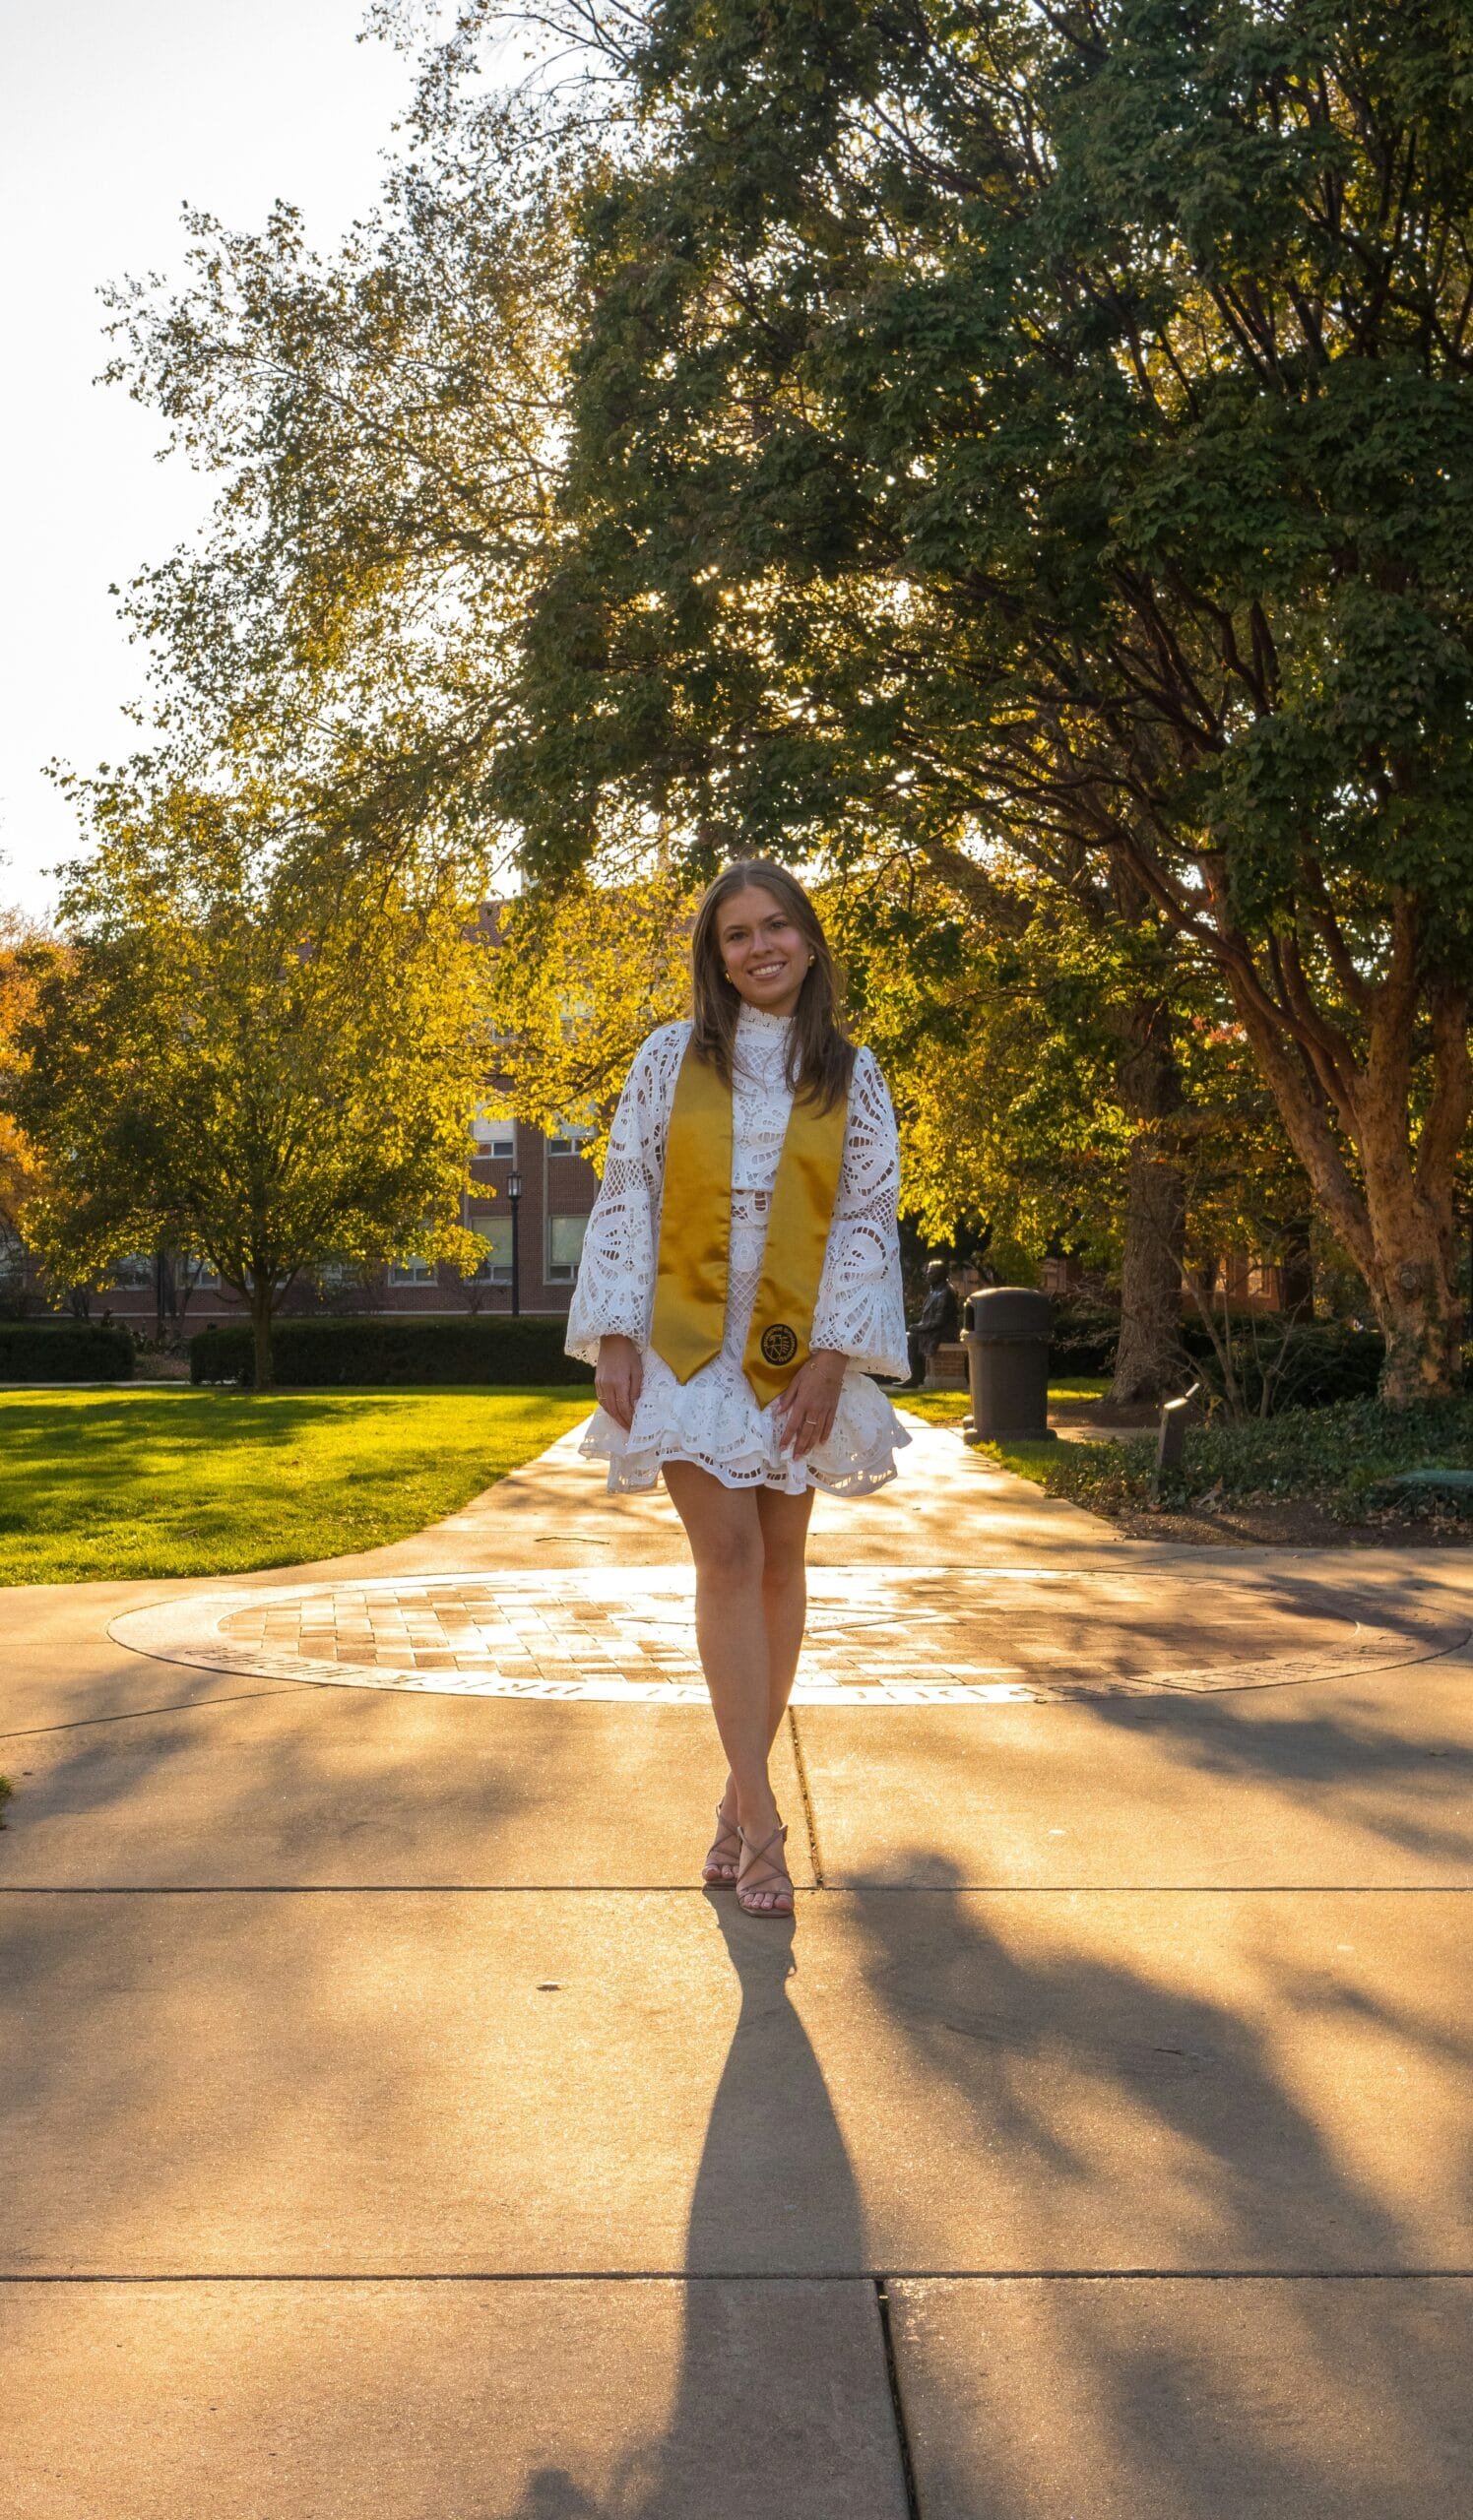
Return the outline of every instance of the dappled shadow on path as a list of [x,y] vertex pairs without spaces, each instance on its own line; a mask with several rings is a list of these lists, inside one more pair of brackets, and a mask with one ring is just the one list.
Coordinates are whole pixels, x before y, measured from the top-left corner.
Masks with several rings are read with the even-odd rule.
[[850,1709],[803,1709],[802,1737],[832,1880],[847,1886],[1103,1887],[1452,1887],[1473,1883],[1473,1669],[1459,1656],[1382,1670],[1357,1671],[1330,1685],[1127,1696],[1082,1695],[1066,1707],[923,1708],[883,1727]]
[[[907,2049],[906,2089],[972,2163],[974,2228],[993,2229],[977,2264],[1005,2280],[959,2282],[900,2284],[898,2364],[929,2452],[921,2462],[922,2501],[980,2520],[1059,2520],[1076,2511],[1216,2520],[1224,2508],[1330,2517],[1453,2508],[1415,2493],[1450,2487],[1467,2426],[1445,2394],[1462,2358],[1444,2331],[1432,2378],[1420,2350],[1450,2319],[1473,2340],[1473,2304],[1396,2283],[1432,2266],[1465,2263],[1473,2039],[1442,1985],[1379,1968],[1372,1984],[1312,1935],[1245,1933],[1262,2001],[1246,2000],[1243,1981],[1215,1985],[1188,1914],[1158,1942],[1089,1930],[1064,1898],[1023,1911],[973,1892],[938,1898],[869,1891],[852,1902],[868,1984]],[[1441,2105],[1384,2116],[1379,2159],[1361,2092],[1335,2086],[1334,2057],[1353,2076],[1391,2092],[1410,2079]],[[868,2198],[871,2232],[893,2264],[907,2247],[906,2200]],[[1262,2271],[1247,2290],[1208,2277]],[[1283,2280],[1322,2271],[1340,2281]]]

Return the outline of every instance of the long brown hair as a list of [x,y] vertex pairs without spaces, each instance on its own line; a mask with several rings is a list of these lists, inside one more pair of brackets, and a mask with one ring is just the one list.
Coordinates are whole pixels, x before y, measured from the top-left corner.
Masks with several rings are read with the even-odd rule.
[[848,1093],[856,1052],[841,1027],[839,979],[834,960],[814,906],[798,878],[777,862],[758,858],[730,863],[710,884],[698,908],[693,934],[693,1047],[729,1085],[732,1081],[736,1029],[743,1001],[724,970],[718,932],[720,910],[733,895],[749,886],[763,888],[784,910],[810,949],[812,957],[795,1010],[787,1055],[787,1080],[790,1088],[823,1113]]

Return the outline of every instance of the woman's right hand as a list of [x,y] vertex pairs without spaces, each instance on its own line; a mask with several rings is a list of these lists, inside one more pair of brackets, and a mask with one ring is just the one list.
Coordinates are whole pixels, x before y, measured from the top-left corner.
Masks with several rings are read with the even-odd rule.
[[601,1338],[595,1375],[596,1394],[600,1404],[624,1431],[629,1431],[642,1387],[642,1360],[639,1348],[633,1340],[621,1334],[606,1334]]

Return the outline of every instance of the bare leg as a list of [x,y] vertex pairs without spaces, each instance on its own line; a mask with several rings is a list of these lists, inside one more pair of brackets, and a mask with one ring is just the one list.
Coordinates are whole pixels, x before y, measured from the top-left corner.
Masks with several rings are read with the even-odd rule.
[[[787,1497],[772,1486],[756,1486],[756,1520],[762,1527],[762,1622],[767,1630],[767,1749],[771,1751],[787,1713],[807,1615],[807,1526],[812,1518],[812,1485],[799,1497]],[[736,1824],[736,1784],[729,1771],[718,1809],[731,1825]]]
[[727,1755],[738,1821],[750,1839],[760,1844],[779,1823],[766,1766],[772,1738],[770,1660],[763,1586],[764,1545],[756,1493],[730,1489],[692,1464],[670,1461],[665,1467],[666,1484],[686,1531],[696,1568],[696,1619],[698,1647],[720,1736]]
[[758,1516],[763,1538],[763,1605],[768,1643],[769,1682],[769,1745],[775,1740],[788,1704],[802,1644],[806,1613],[805,1551],[814,1491],[809,1489],[796,1496],[765,1489],[757,1491]]
[[[805,1549],[813,1499],[812,1489],[796,1496],[759,1488],[755,1492],[763,1544],[762,1605],[768,1651],[768,1750],[776,1740],[789,1701],[803,1639],[806,1611]],[[737,1819],[737,1798],[733,1775],[729,1772],[719,1806],[721,1821],[734,1828]],[[711,1853],[723,1868],[707,1877],[736,1879],[736,1861],[727,1862],[727,1841],[721,1840]]]

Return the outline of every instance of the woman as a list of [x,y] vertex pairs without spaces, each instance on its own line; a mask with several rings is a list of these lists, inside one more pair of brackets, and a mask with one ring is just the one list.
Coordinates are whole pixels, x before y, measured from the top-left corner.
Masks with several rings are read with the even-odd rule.
[[896,1223],[899,1149],[888,1096],[871,1054],[849,1043],[838,1024],[835,968],[816,914],[801,884],[778,864],[748,859],[725,868],[702,900],[693,934],[693,1021],[659,1028],[638,1052],[618,1106],[570,1311],[567,1351],[596,1364],[597,1411],[581,1450],[608,1462],[609,1491],[650,1489],[662,1473],[693,1550],[698,1647],[730,1771],[702,1878],[730,1886],[750,1915],[792,1917],[795,1902],[767,1764],[795,1677],[806,1614],[804,1555],[813,1493],[866,1494],[895,1476],[894,1450],[909,1440],[870,1374],[902,1379],[908,1370]]

